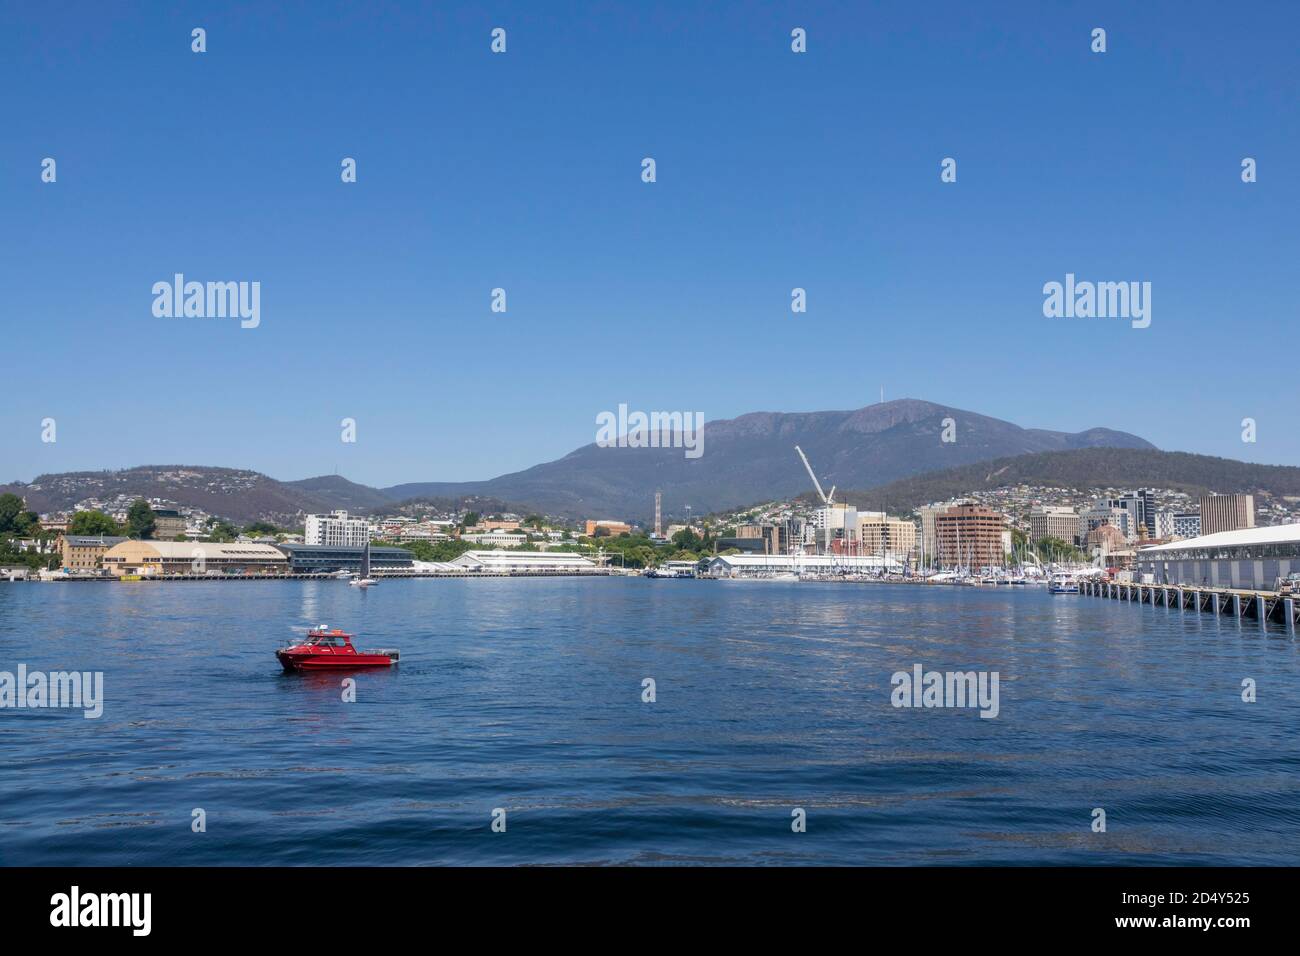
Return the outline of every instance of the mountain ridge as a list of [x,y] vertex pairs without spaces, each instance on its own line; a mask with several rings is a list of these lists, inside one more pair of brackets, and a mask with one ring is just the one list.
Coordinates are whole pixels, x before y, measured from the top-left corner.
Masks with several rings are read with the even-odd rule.
[[1150,442],[1126,432],[1098,427],[1075,432],[1030,428],[954,407],[907,398],[850,409],[806,412],[753,412],[704,424],[702,456],[688,459],[682,447],[645,448],[582,446],[555,460],[486,480],[465,482],[410,482],[377,489],[333,474],[281,481],[251,470],[206,466],[139,466],[114,472],[71,472],[40,476],[31,483],[0,486],[30,498],[29,506],[41,511],[64,511],[84,499],[126,494],[165,499],[237,521],[262,519],[286,523],[303,514],[342,508],[363,513],[417,499],[451,502],[517,502],[519,508],[569,518],[650,519],[656,489],[663,491],[665,516],[674,519],[739,507],[758,500],[793,497],[809,489],[809,479],[793,448],[798,443],[809,457],[825,487],[874,488],[917,475],[1017,455],[1107,447],[1156,450]]

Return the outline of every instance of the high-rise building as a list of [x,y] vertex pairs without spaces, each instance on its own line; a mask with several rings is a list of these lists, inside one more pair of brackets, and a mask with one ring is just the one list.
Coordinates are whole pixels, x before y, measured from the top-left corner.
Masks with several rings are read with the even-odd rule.
[[1143,489],[1133,494],[1107,500],[1106,506],[1124,511],[1128,515],[1123,529],[1128,540],[1133,541],[1144,533],[1148,537],[1155,537],[1154,497],[1150,490]]
[[913,522],[890,516],[882,512],[859,512],[858,554],[865,556],[878,555],[894,556],[901,562],[916,549],[917,529]]
[[1003,534],[1005,527],[1005,516],[982,505],[964,504],[950,507],[935,517],[938,562],[941,566],[976,568],[1001,565],[1004,561]]
[[338,547],[363,547],[370,539],[368,520],[361,518],[350,518],[347,511],[339,510],[328,514],[306,515],[304,541],[308,545],[320,545]]
[[1029,538],[1031,542],[1037,542],[1047,538],[1056,538],[1070,545],[1078,544],[1079,528],[1079,516],[1072,507],[1049,506],[1040,506],[1032,508],[1029,515]]
[[1205,495],[1200,498],[1200,534],[1206,535],[1224,531],[1240,530],[1255,527],[1255,516],[1253,495],[1245,494],[1232,494],[1230,495]]
[[1106,502],[1094,506],[1080,515],[1078,537],[1081,542],[1086,542],[1088,534],[1101,524],[1106,524],[1119,529],[1127,541],[1136,538],[1136,529],[1133,522],[1133,512]]
[[948,506],[921,506],[916,510],[920,520],[920,549],[927,565],[936,563],[938,552],[935,520],[937,515],[943,513]]
[[814,512],[812,521],[816,531],[815,541],[819,552],[831,552],[833,541],[841,541],[841,547],[850,550],[856,546],[858,527],[858,513],[855,507],[842,503],[833,503],[825,506]]
[[1198,537],[1201,532],[1201,517],[1199,512],[1185,512],[1172,514],[1173,535],[1180,538],[1187,538]]

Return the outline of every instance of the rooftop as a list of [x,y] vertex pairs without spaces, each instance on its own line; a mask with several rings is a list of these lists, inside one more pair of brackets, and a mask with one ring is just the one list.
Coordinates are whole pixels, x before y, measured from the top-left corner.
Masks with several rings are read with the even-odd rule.
[[1141,549],[1141,554],[1148,554],[1166,551],[1183,551],[1189,549],[1235,547],[1259,545],[1300,543],[1300,523],[1288,524],[1220,532]]

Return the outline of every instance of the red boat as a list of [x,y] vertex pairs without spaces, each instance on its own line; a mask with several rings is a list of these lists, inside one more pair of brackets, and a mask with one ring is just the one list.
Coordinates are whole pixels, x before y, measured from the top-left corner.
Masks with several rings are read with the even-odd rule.
[[337,629],[330,630],[323,624],[308,632],[307,639],[303,642],[282,647],[275,652],[285,671],[310,670],[345,669],[391,666],[399,661],[399,651],[392,649],[358,651],[352,644],[352,635]]

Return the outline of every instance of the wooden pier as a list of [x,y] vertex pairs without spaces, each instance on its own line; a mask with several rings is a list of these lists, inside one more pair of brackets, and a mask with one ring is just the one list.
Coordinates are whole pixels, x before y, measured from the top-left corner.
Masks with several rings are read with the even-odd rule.
[[1243,620],[1254,620],[1262,630],[1270,621],[1284,626],[1291,635],[1296,632],[1300,610],[1295,597],[1270,592],[1222,588],[1091,581],[1080,583],[1080,594],[1163,607],[1170,609],[1190,610]]

